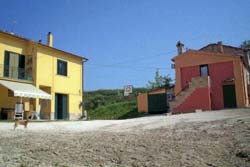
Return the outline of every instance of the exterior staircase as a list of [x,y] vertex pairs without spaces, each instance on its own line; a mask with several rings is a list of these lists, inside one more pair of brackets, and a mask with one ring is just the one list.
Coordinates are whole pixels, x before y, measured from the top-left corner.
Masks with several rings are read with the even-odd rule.
[[210,80],[209,76],[204,76],[202,77],[196,77],[192,78],[187,87],[186,87],[179,92],[176,96],[174,101],[169,102],[170,110],[172,112],[174,112],[175,107],[176,108],[184,102],[197,88],[210,87]]

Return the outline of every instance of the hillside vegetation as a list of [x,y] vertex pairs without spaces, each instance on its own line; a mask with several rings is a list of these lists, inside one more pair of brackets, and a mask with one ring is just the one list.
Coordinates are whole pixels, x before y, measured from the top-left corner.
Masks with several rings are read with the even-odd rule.
[[106,90],[89,91],[85,92],[85,108],[88,112],[88,116],[90,120],[101,119],[124,119],[137,117],[145,115],[142,113],[138,113],[137,110],[136,97],[138,93],[142,93],[147,91],[147,89],[145,88],[134,88],[133,90],[133,94],[131,94],[129,100],[128,97],[124,97],[122,89]]

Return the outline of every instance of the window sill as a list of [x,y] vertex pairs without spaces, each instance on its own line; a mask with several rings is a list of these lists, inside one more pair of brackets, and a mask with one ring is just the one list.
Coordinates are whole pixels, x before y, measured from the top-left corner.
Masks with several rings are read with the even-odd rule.
[[68,76],[58,74],[55,75],[60,77],[67,78],[71,78],[67,75]]
[[0,80],[4,80],[17,82],[24,83],[30,83],[28,84],[33,83],[33,80],[27,80],[21,79],[17,79],[6,77],[0,77]]

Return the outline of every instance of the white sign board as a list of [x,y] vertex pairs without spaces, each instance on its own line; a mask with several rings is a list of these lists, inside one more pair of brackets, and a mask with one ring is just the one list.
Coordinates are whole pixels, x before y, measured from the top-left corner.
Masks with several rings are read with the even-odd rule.
[[129,96],[130,92],[131,94],[133,90],[133,86],[131,85],[127,85],[125,86],[124,87],[124,96]]

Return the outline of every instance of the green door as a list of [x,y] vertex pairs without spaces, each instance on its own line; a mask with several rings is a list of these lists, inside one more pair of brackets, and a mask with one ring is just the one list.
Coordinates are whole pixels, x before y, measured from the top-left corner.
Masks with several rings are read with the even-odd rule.
[[224,85],[223,88],[223,94],[224,104],[224,108],[235,108],[236,106],[236,98],[235,89],[235,85]]
[[58,94],[55,94],[55,106],[54,119],[58,119],[58,113],[57,115],[58,111]]
[[165,93],[161,94],[154,94],[150,95],[149,93],[148,98],[148,112],[152,114],[157,114],[166,113],[168,111],[167,94]]
[[68,119],[68,96],[66,95],[60,94],[56,94],[55,97],[55,119]]

